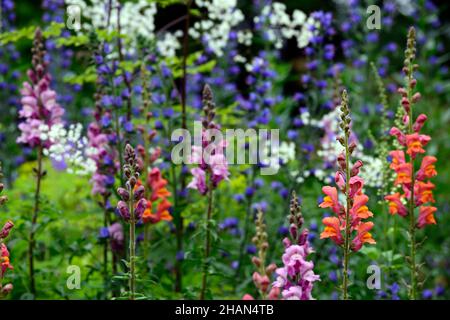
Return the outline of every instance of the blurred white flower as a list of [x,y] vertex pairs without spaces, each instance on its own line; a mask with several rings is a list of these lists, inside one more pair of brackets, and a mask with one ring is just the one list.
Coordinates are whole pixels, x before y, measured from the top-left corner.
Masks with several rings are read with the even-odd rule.
[[94,173],[96,170],[96,163],[89,157],[97,151],[93,147],[88,147],[88,141],[86,137],[81,135],[83,128],[81,124],[73,124],[69,126],[68,131],[63,124],[55,124],[50,129],[46,128],[42,128],[41,137],[45,136],[51,144],[51,146],[43,150],[44,155],[57,162],[65,165],[67,172],[79,175],[86,175]]

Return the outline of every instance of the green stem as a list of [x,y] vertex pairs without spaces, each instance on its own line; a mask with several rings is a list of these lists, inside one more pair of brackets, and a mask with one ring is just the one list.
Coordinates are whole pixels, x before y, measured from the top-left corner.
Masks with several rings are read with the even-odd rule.
[[351,207],[350,188],[350,177],[349,158],[348,135],[346,132],[345,137],[345,147],[346,169],[346,200],[347,206],[345,212],[345,226],[344,249],[344,259],[343,282],[342,287],[343,291],[343,300],[348,300],[348,271],[350,248],[350,216],[349,211]]
[[245,248],[246,243],[247,243],[251,217],[252,212],[251,211],[252,197],[249,197],[247,203],[247,208],[245,218],[244,226],[244,230],[239,249],[239,253],[238,264],[236,269],[235,278],[236,281],[239,281],[240,275],[241,267],[243,263]]
[[135,225],[134,202],[134,195],[131,187],[129,191],[130,197],[129,203],[130,221],[130,248],[129,246],[130,252],[130,264],[129,268],[130,272],[129,286],[130,290],[129,297],[130,300],[135,300],[135,291],[136,293],[135,286],[135,243]]
[[213,189],[212,182],[209,183],[208,200],[208,206],[206,220],[206,234],[205,239],[204,256],[204,260],[202,274],[202,285],[200,295],[200,300],[204,300],[206,291],[207,281],[207,276],[209,265],[210,248],[211,246],[210,239],[211,235],[210,224],[212,216]]
[[29,262],[30,288],[30,290],[34,298],[36,297],[35,274],[34,267],[34,256],[35,240],[35,236],[37,221],[39,210],[41,184],[41,182],[43,175],[43,169],[42,165],[43,155],[43,147],[39,145],[38,149],[37,160],[36,179],[36,183],[35,198],[33,212],[31,227],[29,238],[29,246],[28,250]]
[[[410,300],[416,300],[416,288],[417,284],[416,275],[416,249],[415,228],[416,230],[414,210],[415,206],[414,194],[415,180],[415,175],[414,158],[410,155],[411,171],[411,189],[409,203],[409,213],[410,223],[409,227],[410,241],[410,261],[411,283],[410,293],[409,294]],[[407,87],[408,85],[408,101],[410,101],[408,130],[410,134],[414,133],[413,126],[412,99],[412,89],[410,85],[412,80],[412,76],[413,68],[411,63],[409,67],[410,68],[409,73]]]
[[[103,269],[104,283],[105,293],[107,296],[108,278],[108,247],[109,243],[108,239],[105,239],[105,241],[103,249]],[[109,224],[109,213],[107,207],[107,197],[105,196],[103,200],[104,216],[104,227],[107,228]]]

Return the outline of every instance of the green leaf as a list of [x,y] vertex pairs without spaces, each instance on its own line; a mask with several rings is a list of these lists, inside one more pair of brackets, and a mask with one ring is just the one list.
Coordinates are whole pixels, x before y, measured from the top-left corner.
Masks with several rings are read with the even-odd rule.
[[377,248],[373,247],[363,246],[363,248],[359,251],[362,253],[370,258],[370,259],[374,260],[378,260],[379,256],[380,256],[380,252]]

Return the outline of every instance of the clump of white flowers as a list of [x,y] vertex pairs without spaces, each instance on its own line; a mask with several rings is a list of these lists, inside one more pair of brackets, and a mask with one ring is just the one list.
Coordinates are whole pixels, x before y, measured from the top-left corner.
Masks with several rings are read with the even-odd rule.
[[162,38],[157,41],[156,46],[158,51],[161,56],[169,58],[172,58],[176,56],[176,50],[180,49],[181,47],[180,41],[177,39],[182,36],[183,36],[183,31],[179,30],[173,33],[165,33],[162,37]]
[[289,39],[296,39],[298,47],[302,48],[306,47],[319,28],[321,23],[312,17],[308,17],[304,12],[297,9],[293,11],[292,16],[287,13],[285,4],[278,2],[274,2],[263,7],[261,15],[255,17],[254,20],[255,24],[262,24],[266,27],[264,29],[266,33],[267,40],[271,41],[277,49],[281,49],[283,45],[284,40]]
[[[121,2],[118,0],[92,0],[88,1],[82,0],[66,0],[67,7],[71,5],[80,7],[82,22],[80,32],[84,33],[91,30],[109,28],[109,31],[119,30],[117,24],[120,4],[120,19],[121,33],[127,36],[131,44],[126,46],[129,53],[133,53],[137,45],[138,38],[142,38],[148,41],[156,41],[158,47],[168,49],[160,51],[169,53],[173,56],[174,48],[180,47],[175,35],[168,32],[164,33],[161,39],[156,39],[155,26],[155,16],[157,12],[157,3],[144,0]],[[108,27],[108,11],[110,12],[109,23]],[[108,10],[109,3],[111,3],[111,9]],[[163,44],[158,45],[159,40]]]
[[[204,44],[218,57],[222,56],[229,39],[231,31],[241,22],[244,20],[244,16],[241,10],[237,8],[237,0],[195,0],[196,5],[202,10],[205,10],[206,14],[206,18],[196,22],[194,24],[189,30],[189,35],[195,39],[201,39]],[[241,40],[248,43],[250,35],[247,33],[241,33],[239,36]]]
[[71,124],[67,130],[63,124],[55,124],[50,128],[46,125],[41,125],[39,129],[41,133],[40,138],[43,141],[49,141],[49,147],[43,149],[43,154],[55,162],[64,164],[68,173],[71,173],[79,175],[88,175],[94,173],[96,170],[96,163],[90,158],[92,154],[96,154],[96,149],[88,146],[88,139],[82,135],[83,128],[81,124]]
[[83,18],[87,20],[82,22],[82,30],[89,30],[97,28],[106,28],[108,24],[108,5],[111,3],[109,22],[109,30],[117,30],[117,18],[119,5],[121,5],[120,14],[120,23],[123,33],[135,37],[141,36],[146,39],[153,40],[155,28],[154,19],[157,10],[156,3],[143,0],[139,0],[135,2],[125,2],[121,4],[119,0],[92,0],[88,1],[80,0],[66,0],[66,5],[75,5],[80,7]]
[[272,146],[269,139],[265,144],[263,154],[263,159],[261,159],[261,163],[265,165],[270,167],[275,170],[278,171],[280,167],[280,163],[284,165],[288,164],[291,161],[295,160],[296,156],[295,143],[291,141],[289,142],[284,141],[279,144],[277,143]]

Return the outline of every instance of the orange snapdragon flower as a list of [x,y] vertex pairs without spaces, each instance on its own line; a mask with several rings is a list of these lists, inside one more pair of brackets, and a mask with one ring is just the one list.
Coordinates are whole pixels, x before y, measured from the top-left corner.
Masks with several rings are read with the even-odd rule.
[[337,189],[335,187],[325,186],[322,189],[322,190],[326,196],[324,197],[323,201],[319,206],[319,207],[324,208],[328,208],[328,207],[332,208],[332,209],[334,213],[339,214],[341,210],[342,206],[339,202],[338,199]]
[[368,208],[366,205],[369,199],[367,195],[361,194],[355,196],[353,205],[350,211],[350,213],[354,218],[361,219],[366,219],[373,216],[373,214]]
[[320,238],[322,239],[327,238],[331,238],[335,243],[339,245],[343,244],[343,238],[341,233],[340,220],[336,217],[327,217],[322,220],[322,221],[325,226],[325,230],[321,233]]
[[393,183],[397,185],[402,184],[410,184],[412,181],[411,172],[412,174],[412,167],[411,163],[402,163],[404,164],[399,164],[396,169],[397,176],[395,182]]
[[420,205],[425,203],[430,202],[434,203],[435,202],[432,191],[435,187],[434,183],[429,182],[417,181],[415,185],[415,196],[417,204]]
[[437,208],[436,207],[428,206],[421,206],[419,210],[419,214],[417,226],[418,228],[422,228],[427,225],[430,224],[436,224],[436,220],[435,219],[434,214],[437,210]]
[[395,150],[390,152],[389,153],[389,154],[392,158],[392,163],[391,161],[390,168],[394,170],[395,170],[399,167],[398,166],[405,163],[405,156],[403,151],[401,150]]
[[422,161],[421,166],[417,173],[417,180],[423,180],[426,178],[431,178],[437,175],[437,171],[436,171],[434,163],[435,163],[437,162],[437,158],[433,156],[425,156]]
[[167,199],[163,199],[160,203],[158,203],[156,212],[154,214],[153,211],[153,204],[149,201],[147,201],[147,207],[143,214],[142,219],[144,223],[150,223],[154,224],[159,222],[160,221],[172,221],[173,219],[168,210],[171,206],[171,204]]
[[356,251],[360,250],[364,243],[372,244],[376,244],[376,242],[373,238],[371,233],[368,232],[373,228],[374,225],[373,222],[365,222],[360,224],[356,227],[357,232],[357,236],[353,239],[352,244],[352,251]]
[[405,217],[408,213],[407,208],[405,207],[401,201],[402,197],[401,197],[400,193],[397,192],[397,193],[390,195],[385,196],[385,200],[389,201],[389,213],[393,215],[396,214],[400,214],[398,215]]
[[4,275],[8,269],[12,270],[14,269],[12,265],[10,264],[9,253],[9,252],[5,244],[1,243],[0,246],[0,265],[1,267],[0,278],[3,278]]
[[416,132],[415,133],[407,135],[406,134],[407,153],[413,158],[415,158],[418,153],[425,153],[425,150],[422,148],[430,141],[430,137],[426,135],[422,135]]

